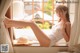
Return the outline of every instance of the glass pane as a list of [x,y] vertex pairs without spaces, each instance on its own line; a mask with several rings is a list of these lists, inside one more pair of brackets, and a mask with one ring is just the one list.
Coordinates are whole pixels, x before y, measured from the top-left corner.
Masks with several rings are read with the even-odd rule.
[[37,2],[42,3],[44,1],[42,0],[34,0],[34,2]]
[[35,11],[37,12],[30,14],[32,15],[25,16],[24,20],[32,20],[36,22],[37,21],[41,21],[42,23],[43,19],[43,12],[41,11]]
[[52,27],[52,21],[46,21],[42,22],[41,20],[37,21],[36,22],[37,26],[41,29],[51,29]]
[[34,3],[34,12],[42,10],[42,4],[43,6],[42,2],[40,3]]
[[53,10],[53,1],[51,0],[47,0],[45,1],[44,2],[44,10],[47,11]]
[[24,2],[24,10],[26,14],[31,15],[32,13],[32,3],[28,2]]
[[51,14],[53,13],[49,11],[44,11],[44,15],[43,13],[44,19],[44,29],[51,29],[53,22],[53,18]]
[[27,21],[31,21],[33,18],[32,12],[31,15],[27,15],[27,12],[25,16],[24,15],[24,20]]
[[54,15],[53,14],[53,11],[44,11],[44,13],[50,16]]
[[41,11],[37,11],[32,15],[34,15],[34,19],[33,19],[39,27],[39,28],[43,29],[43,12]]
[[21,1],[28,2],[32,2],[32,0],[23,0]]
[[43,25],[43,29],[51,29],[52,27],[52,21],[44,21]]
[[42,11],[38,11],[34,13],[34,19],[38,20],[42,20],[43,16],[43,12]]
[[44,4],[46,2],[48,2],[48,0],[44,0]]

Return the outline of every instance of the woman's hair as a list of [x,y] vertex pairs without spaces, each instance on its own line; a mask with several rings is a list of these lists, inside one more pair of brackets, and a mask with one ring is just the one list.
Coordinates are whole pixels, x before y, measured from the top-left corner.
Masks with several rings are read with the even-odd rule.
[[[59,5],[56,9],[56,11],[63,11],[67,13],[65,15],[67,20],[68,21],[70,22],[69,16],[69,12],[68,7],[67,7],[63,5]],[[60,18],[59,22],[61,20]]]

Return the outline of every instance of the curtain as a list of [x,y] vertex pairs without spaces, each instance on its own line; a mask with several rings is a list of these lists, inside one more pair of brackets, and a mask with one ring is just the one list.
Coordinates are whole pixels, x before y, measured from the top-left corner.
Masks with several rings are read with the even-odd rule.
[[80,44],[80,0],[79,0],[79,4],[78,8],[79,6],[78,11],[78,24],[77,28],[78,32],[77,31],[78,39],[78,44]]
[[79,1],[78,8],[78,12],[75,13],[78,13],[78,17],[77,24],[77,29],[76,27],[77,31],[76,33],[77,37],[77,41],[76,39],[77,42],[76,42],[78,45],[78,41],[80,37],[79,34],[80,36],[80,0]]
[[78,2],[76,3],[75,4],[75,16],[74,21],[72,25],[70,38],[69,47],[72,48],[73,46],[78,44],[78,42],[80,35],[79,37],[80,33],[80,0],[74,0]]
[[[8,31],[7,27],[6,29],[4,23],[3,22],[5,18],[5,15],[11,2],[11,0],[2,0],[1,4],[0,5],[0,45],[3,44],[8,44],[9,46],[9,53],[13,53],[13,49],[10,38]],[[5,53],[6,53],[6,52],[5,51]]]

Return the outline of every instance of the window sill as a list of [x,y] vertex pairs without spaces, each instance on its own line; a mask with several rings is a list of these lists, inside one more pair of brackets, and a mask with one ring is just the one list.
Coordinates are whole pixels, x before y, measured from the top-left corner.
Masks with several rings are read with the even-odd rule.
[[26,43],[17,43],[17,40],[14,40],[13,42],[13,46],[40,46],[39,42],[37,41],[29,41]]
[[[28,41],[28,43],[17,43],[17,40],[14,40],[13,42],[13,46],[21,46],[26,47],[24,46],[31,47],[41,47],[38,41]],[[51,47],[67,47],[69,46],[65,43],[57,43],[53,46]]]

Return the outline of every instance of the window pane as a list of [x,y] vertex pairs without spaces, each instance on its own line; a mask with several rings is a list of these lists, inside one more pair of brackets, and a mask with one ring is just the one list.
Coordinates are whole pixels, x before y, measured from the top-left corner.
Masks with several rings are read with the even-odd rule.
[[44,20],[52,20],[53,17],[52,16],[53,12],[52,14],[52,11],[44,11],[44,15],[43,13],[44,17]]
[[21,1],[27,2],[31,2],[32,4],[32,0],[23,0]]
[[51,0],[47,0],[45,1],[44,2],[44,10],[47,11],[53,10],[53,1]]
[[42,4],[43,6],[42,2],[40,3],[34,3],[34,13],[38,11],[42,10]]
[[41,11],[36,11],[38,12],[34,13],[34,19],[38,20],[42,20],[43,16],[43,12]]
[[33,14],[34,15],[34,19],[33,19],[40,28],[43,29],[43,12],[42,11],[38,11]]
[[39,2],[39,3],[43,1],[44,0],[34,0],[34,2]]
[[32,13],[32,3],[26,2],[24,2],[24,10],[26,14],[31,15]]
[[54,15],[54,24],[57,24],[59,19],[59,18],[55,13]]
[[53,14],[53,11],[49,10],[50,11],[44,11],[44,13],[50,16],[54,15]]
[[44,29],[51,29],[52,27],[52,21],[47,21],[49,20],[45,21],[44,21],[43,25]]

